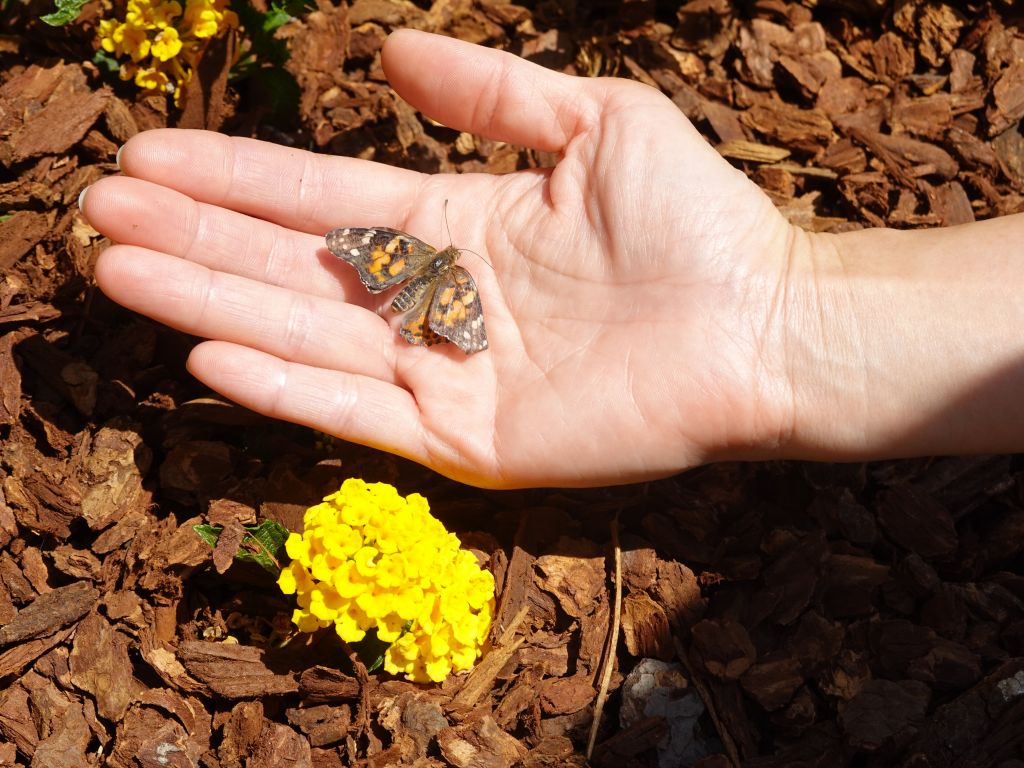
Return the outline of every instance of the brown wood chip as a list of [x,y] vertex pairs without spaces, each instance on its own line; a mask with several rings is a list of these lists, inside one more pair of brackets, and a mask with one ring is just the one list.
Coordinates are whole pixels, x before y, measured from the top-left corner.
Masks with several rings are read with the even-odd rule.
[[41,637],[49,634],[81,618],[94,606],[99,597],[99,591],[87,582],[81,581],[63,587],[59,587],[37,597],[17,614],[10,622],[0,628],[0,646]]
[[255,647],[200,641],[190,641],[182,644],[178,651],[178,658],[187,671],[219,695],[234,699],[247,698],[274,693],[279,694],[296,692],[300,689],[296,677],[290,674],[277,674],[266,664],[264,651]]

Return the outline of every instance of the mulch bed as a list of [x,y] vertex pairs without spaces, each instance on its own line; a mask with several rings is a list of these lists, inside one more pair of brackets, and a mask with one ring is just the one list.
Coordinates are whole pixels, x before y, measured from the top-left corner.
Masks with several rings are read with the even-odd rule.
[[[424,3],[370,0],[320,8],[284,27],[301,108],[290,123],[268,123],[253,85],[226,83],[226,69],[214,53],[196,84],[219,99],[187,98],[184,112],[103,77],[91,60],[99,3],[88,5],[78,25],[54,30],[37,21],[49,3],[9,1],[0,45],[0,423],[0,765],[67,766],[530,766],[583,765],[615,609],[615,546],[621,553],[621,636],[591,764],[598,766],[1024,766],[1024,465],[1015,456],[927,459],[854,465],[775,463],[710,466],[644,486],[495,493],[461,486],[389,456],[274,423],[214,397],[184,372],[183,360],[193,340],[111,304],[92,285],[93,263],[106,244],[74,205],[81,188],[115,171],[115,149],[139,130],[168,125],[204,127],[429,171],[498,173],[551,164],[552,157],[433,125],[391,94],[376,55],[388,30],[405,25],[502,48],[561,71],[635,78],[667,94],[720,152],[760,184],[790,220],[811,231],[952,225],[1024,210],[1024,30],[1013,2],[816,2],[696,0],[690,3],[452,0]],[[222,567],[191,529],[198,522],[237,524],[270,518],[298,530],[303,510],[352,475],[423,493],[450,530],[488,557],[499,591],[494,650],[471,674],[422,687],[353,665],[333,633],[289,638],[290,603],[255,566]]]

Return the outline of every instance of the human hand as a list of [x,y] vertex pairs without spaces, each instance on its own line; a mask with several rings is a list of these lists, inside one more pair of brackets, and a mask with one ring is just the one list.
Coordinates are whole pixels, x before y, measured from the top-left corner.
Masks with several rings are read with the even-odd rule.
[[[712,459],[755,457],[778,442],[791,420],[788,382],[778,352],[776,301],[800,238],[755,185],[719,157],[669,100],[649,87],[623,80],[575,78],[555,73],[503,53],[424,33],[401,31],[388,38],[382,62],[393,87],[411,104],[447,126],[559,154],[558,167],[503,175],[427,175],[355,159],[325,156],[211,133],[167,129],[139,134],[124,146],[119,161],[124,174],[91,186],[82,206],[92,225],[118,243],[102,254],[96,268],[97,283],[114,301],[208,340],[192,350],[188,369],[212,388],[253,410],[406,456],[461,481],[485,486],[592,485],[654,478]],[[414,348],[397,337],[397,318],[376,314],[392,295],[370,296],[350,266],[327,254],[322,235],[333,227],[393,226],[440,247],[447,243],[441,215],[444,200],[455,245],[478,252],[461,257],[479,285],[491,349],[466,357],[452,345]]]

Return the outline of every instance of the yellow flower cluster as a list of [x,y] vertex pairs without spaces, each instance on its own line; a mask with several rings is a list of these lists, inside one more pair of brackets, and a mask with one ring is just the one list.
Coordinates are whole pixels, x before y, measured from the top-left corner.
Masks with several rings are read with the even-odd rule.
[[207,42],[225,29],[238,27],[238,16],[227,8],[228,0],[185,0],[185,8],[176,0],[128,0],[124,20],[104,19],[99,22],[98,37],[102,49],[119,57],[129,57],[130,61],[121,64],[120,77],[124,80],[132,80],[143,90],[173,93],[177,104],[182,86],[188,82]]
[[489,571],[480,568],[474,554],[460,548],[460,540],[430,514],[427,499],[415,493],[403,498],[391,485],[348,479],[338,491],[305,512],[303,534],[292,533],[284,546],[292,561],[281,573],[278,584],[284,593],[298,595],[293,621],[301,631],[309,632],[332,625],[345,642],[358,642],[371,629],[389,646],[384,656],[384,669],[417,682],[443,681],[450,672],[469,670],[484,651],[494,610],[494,580]]

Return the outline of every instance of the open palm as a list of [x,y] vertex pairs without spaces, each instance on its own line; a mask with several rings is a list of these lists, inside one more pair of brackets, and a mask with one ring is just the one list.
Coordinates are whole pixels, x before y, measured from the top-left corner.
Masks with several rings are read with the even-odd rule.
[[[125,176],[102,180],[89,190],[83,209],[95,227],[119,243],[103,253],[96,271],[98,283],[117,302],[207,339],[192,352],[189,369],[211,387],[255,410],[406,456],[462,481],[498,487],[622,482],[663,475],[709,459],[750,455],[777,436],[787,422],[785,373],[774,355],[772,307],[777,305],[793,234],[763,193],[712,151],[670,101],[648,87],[620,80],[590,80],[554,74],[512,56],[444,38],[409,31],[393,34],[384,49],[384,67],[396,90],[421,111],[455,128],[560,154],[556,168],[503,175],[426,175],[359,160],[324,156],[206,132],[154,130],[131,139],[119,157]],[[460,259],[479,284],[491,348],[468,358],[451,344],[429,348],[408,346],[396,333],[398,319],[382,310],[393,294],[369,295],[351,267],[328,253],[322,235],[333,227],[386,226],[404,230],[440,248],[448,243],[441,215],[445,199],[454,245],[473,250]]]

